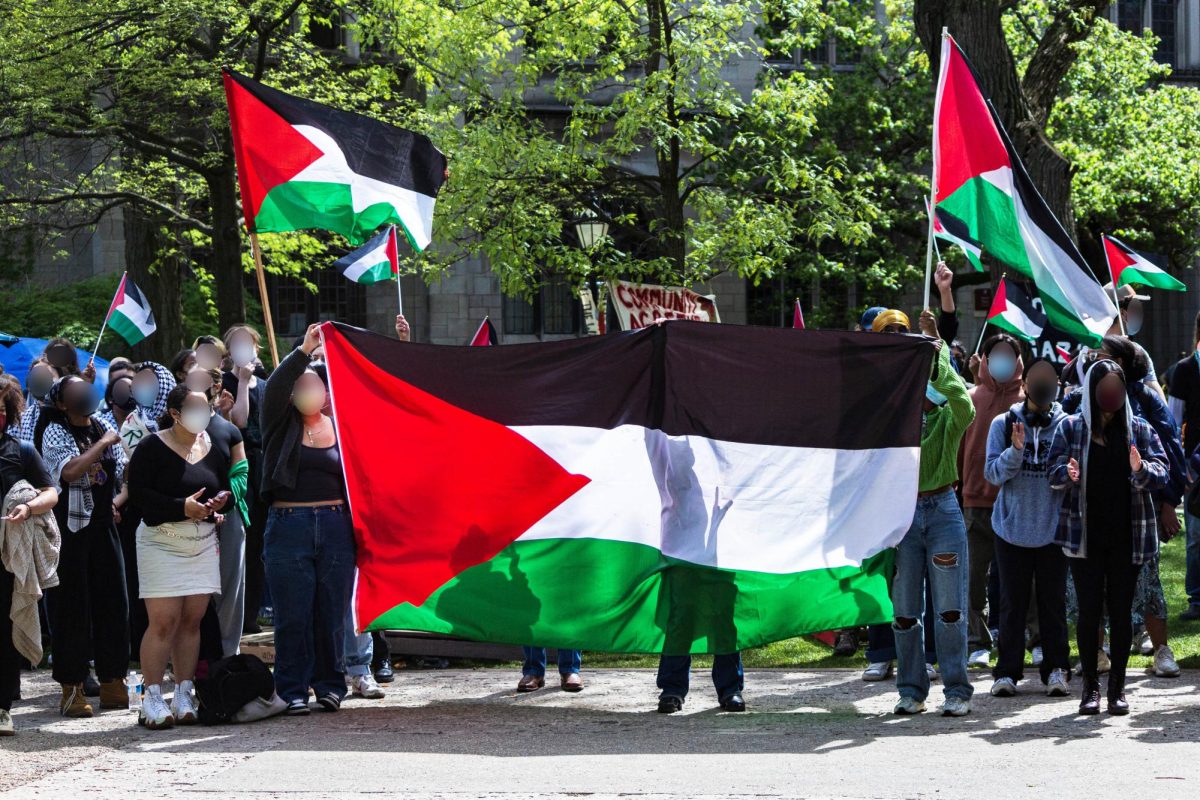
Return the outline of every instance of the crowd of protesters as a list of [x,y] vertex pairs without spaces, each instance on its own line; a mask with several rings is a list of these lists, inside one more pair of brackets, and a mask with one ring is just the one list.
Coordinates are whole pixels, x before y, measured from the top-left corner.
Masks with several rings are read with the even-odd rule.
[[[43,634],[48,634],[53,677],[61,687],[60,713],[89,718],[99,709],[128,709],[127,672],[134,661],[145,675],[139,722],[154,730],[197,721],[194,681],[214,661],[237,654],[243,634],[257,633],[264,614],[274,625],[274,681],[283,713],[336,712],[348,694],[377,700],[393,675],[384,639],[356,632],[350,606],[355,574],[355,545],[317,325],[311,327],[271,374],[259,358],[259,333],[240,324],[221,337],[203,336],[165,365],[114,358],[101,396],[92,364],[82,367],[72,342],[55,338],[29,369],[25,385],[0,375],[0,492],[5,570],[0,568],[0,736],[14,733],[10,709],[20,694],[20,669],[41,662]],[[943,715],[962,716],[971,711],[970,669],[992,668],[994,697],[1013,697],[1024,677],[1027,653],[1046,695],[1063,698],[1078,678],[1081,714],[1099,714],[1103,673],[1109,714],[1127,714],[1126,669],[1131,651],[1151,655],[1157,676],[1180,674],[1167,636],[1167,610],[1159,573],[1158,546],[1179,532],[1178,509],[1186,503],[1188,608],[1180,617],[1200,620],[1200,498],[1194,497],[1200,460],[1200,351],[1170,367],[1165,393],[1147,353],[1128,336],[1140,329],[1145,298],[1124,287],[1119,322],[1097,349],[1086,349],[1066,365],[1033,356],[1022,342],[1004,332],[989,337],[970,358],[959,344],[950,270],[938,265],[940,312],[922,311],[915,329],[903,310],[874,307],[863,313],[858,329],[871,333],[923,333],[939,343],[924,401],[918,489],[912,525],[896,549],[892,624],[869,627],[865,681],[896,680],[896,714],[922,713],[934,680],[944,683]],[[715,655],[712,675],[720,705],[726,712],[746,709],[740,653]],[[688,690],[689,658],[662,656],[658,676],[660,713],[680,711]],[[527,645],[519,693],[545,687],[546,651]],[[557,664],[563,691],[582,691],[580,652],[559,650]],[[858,630],[838,634],[835,651],[845,656],[858,650]],[[1068,620],[1075,621],[1079,663],[1071,665]],[[408,323],[399,315],[395,333],[408,341]]]

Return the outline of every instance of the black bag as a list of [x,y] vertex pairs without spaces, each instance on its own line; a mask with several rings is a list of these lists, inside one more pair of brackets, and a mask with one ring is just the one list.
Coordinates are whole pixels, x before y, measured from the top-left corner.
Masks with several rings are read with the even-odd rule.
[[268,667],[257,657],[245,653],[211,662],[207,678],[195,682],[197,698],[199,702],[198,716],[201,723],[207,725],[229,723],[243,706],[257,698],[270,699],[275,691],[274,680]]

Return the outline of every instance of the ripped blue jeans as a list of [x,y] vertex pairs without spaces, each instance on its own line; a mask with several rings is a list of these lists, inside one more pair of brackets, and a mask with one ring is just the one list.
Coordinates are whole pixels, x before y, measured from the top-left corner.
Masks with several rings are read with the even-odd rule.
[[897,688],[901,696],[924,701],[929,694],[930,682],[926,671],[924,645],[925,581],[929,581],[934,607],[934,636],[937,659],[946,697],[969,699],[973,693],[967,670],[968,548],[963,516],[952,489],[936,495],[918,498],[912,524],[896,551],[896,571],[892,592],[897,660]]

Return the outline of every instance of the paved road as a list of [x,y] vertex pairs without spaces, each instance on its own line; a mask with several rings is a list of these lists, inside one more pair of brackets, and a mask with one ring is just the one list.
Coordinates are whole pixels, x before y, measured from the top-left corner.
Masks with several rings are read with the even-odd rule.
[[279,798],[342,798],[385,793],[411,800],[585,796],[591,798],[803,797],[808,798],[1113,798],[1143,796],[1194,797],[1200,788],[1200,671],[1187,671],[1176,681],[1135,676],[1130,698],[1135,714],[1123,719],[1077,717],[1077,699],[1051,700],[1029,690],[1014,700],[985,697],[988,680],[979,674],[975,712],[965,719],[891,717],[892,688],[863,683],[851,671],[757,671],[747,675],[748,714],[717,713],[706,675],[693,673],[694,693],[679,716],[655,715],[654,674],[643,669],[584,672],[589,686],[577,696],[550,689],[523,697],[514,694],[516,675],[496,670],[401,672],[384,701],[348,700],[341,713],[272,720],[245,726],[195,727],[155,733],[136,727],[131,712],[107,712],[92,720],[64,720],[49,711],[56,689],[45,672],[25,681],[27,701],[15,710],[20,736],[0,741],[0,798],[159,800],[164,797]]

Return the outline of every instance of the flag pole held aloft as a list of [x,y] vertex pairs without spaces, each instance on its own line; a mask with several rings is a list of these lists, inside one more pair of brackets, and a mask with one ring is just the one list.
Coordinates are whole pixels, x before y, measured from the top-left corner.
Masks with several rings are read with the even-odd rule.
[[939,67],[939,75],[933,125],[932,157],[927,237],[927,245],[923,309],[930,308],[930,302],[934,248],[934,220],[937,204],[938,122],[938,114],[936,109],[944,83],[944,77],[949,39],[948,28],[942,27],[942,58]]
[[114,297],[109,310],[104,319],[90,360],[93,362],[97,356],[99,347],[104,333],[107,328],[108,321],[114,310],[118,305],[123,293],[124,284],[128,273],[123,271],[121,279],[114,293]]
[[278,367],[280,361],[277,346],[275,332],[266,285],[261,249],[256,232],[251,230],[250,237],[255,264],[257,281],[268,340],[274,366]]

